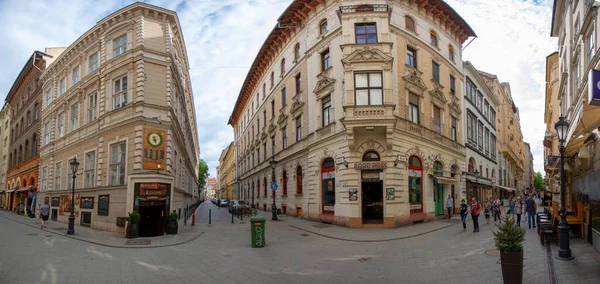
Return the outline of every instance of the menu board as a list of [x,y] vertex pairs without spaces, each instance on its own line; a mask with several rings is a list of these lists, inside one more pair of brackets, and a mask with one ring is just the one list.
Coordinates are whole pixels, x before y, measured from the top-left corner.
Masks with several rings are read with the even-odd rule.
[[93,197],[81,197],[81,203],[80,208],[85,209],[93,209],[94,207],[94,201],[95,197],[91,196]]
[[54,207],[58,207],[60,204],[60,197],[52,197],[51,202],[51,206]]
[[109,214],[109,195],[99,195],[98,198],[98,210],[97,214],[100,216],[108,216]]

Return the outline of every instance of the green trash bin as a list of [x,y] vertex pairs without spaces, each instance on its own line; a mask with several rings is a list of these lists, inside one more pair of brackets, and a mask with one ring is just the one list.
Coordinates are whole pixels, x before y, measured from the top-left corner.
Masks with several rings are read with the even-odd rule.
[[251,240],[252,248],[257,248],[264,247],[266,244],[265,233],[265,226],[266,218],[261,216],[250,217],[251,235]]

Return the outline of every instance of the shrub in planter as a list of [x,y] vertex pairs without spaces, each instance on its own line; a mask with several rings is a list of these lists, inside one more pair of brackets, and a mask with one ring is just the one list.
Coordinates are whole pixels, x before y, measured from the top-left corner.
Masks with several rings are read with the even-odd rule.
[[517,225],[513,218],[506,214],[502,223],[503,224],[497,225],[497,230],[493,232],[495,244],[496,248],[500,251],[501,258],[502,272],[504,283],[509,284],[522,283],[523,269],[523,245],[525,233],[525,230]]
[[134,211],[129,213],[126,219],[128,223],[126,230],[126,237],[129,238],[137,238],[139,235],[139,222],[141,218],[141,216],[138,211]]
[[177,234],[178,228],[178,224],[177,219],[178,221],[178,214],[174,212],[170,212],[166,217],[167,221],[167,234]]

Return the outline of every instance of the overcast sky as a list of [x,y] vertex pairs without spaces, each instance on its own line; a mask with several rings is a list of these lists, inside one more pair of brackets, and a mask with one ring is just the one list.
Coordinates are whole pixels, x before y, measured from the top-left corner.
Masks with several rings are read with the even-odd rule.
[[[276,24],[276,20],[292,0],[199,0],[195,1],[169,0],[148,1],[148,3],[177,11],[181,23],[191,67],[190,71],[195,100],[201,156],[209,165],[211,176],[215,176],[215,171],[221,151],[233,140],[233,131],[227,123],[241,86],[255,55],[268,34]],[[501,81],[510,83],[513,97],[520,110],[522,131],[526,142],[531,144],[535,170],[543,172],[543,148],[542,144],[545,128],[543,121],[545,82],[545,57],[557,49],[556,39],[550,37],[552,0],[448,0],[447,2],[469,23],[478,36],[463,52],[464,59],[472,62],[476,68],[497,75]],[[0,101],[4,99],[19,71],[34,50],[42,50],[46,47],[68,46],[105,16],[133,2],[116,0],[88,1],[72,1],[0,0],[0,51]]]

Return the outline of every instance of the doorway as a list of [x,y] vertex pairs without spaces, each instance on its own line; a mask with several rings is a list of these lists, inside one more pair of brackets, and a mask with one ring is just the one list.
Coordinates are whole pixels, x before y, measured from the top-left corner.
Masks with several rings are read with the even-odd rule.
[[164,235],[165,227],[165,218],[164,220],[165,212],[165,205],[164,201],[142,201],[139,205],[139,212],[141,216],[141,219],[139,223],[139,237],[149,237],[160,236]]
[[439,183],[437,179],[434,179],[434,191],[435,211],[435,215],[444,215],[444,200],[443,193],[444,191],[443,184]]
[[[369,172],[363,171],[362,192],[362,218],[363,224],[383,224],[383,182],[379,178],[379,171],[373,172]],[[376,176],[377,181],[373,181],[368,178],[371,174],[371,176]]]

